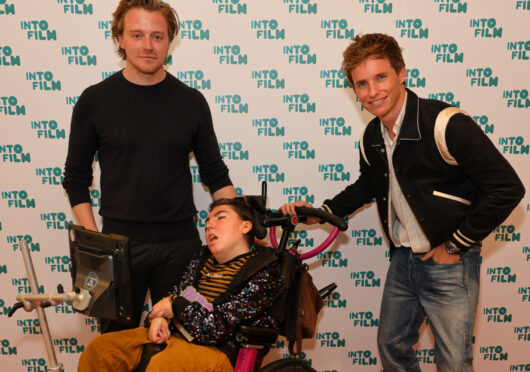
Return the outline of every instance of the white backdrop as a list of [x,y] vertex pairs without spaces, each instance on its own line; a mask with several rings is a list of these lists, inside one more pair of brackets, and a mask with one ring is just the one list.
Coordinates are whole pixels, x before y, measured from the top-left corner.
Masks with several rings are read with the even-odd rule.
[[[268,180],[270,207],[301,198],[318,205],[356,179],[358,172],[358,138],[370,116],[355,99],[339,69],[348,39],[360,33],[381,32],[393,35],[403,47],[408,73],[407,85],[421,96],[451,102],[472,114],[501,152],[510,160],[528,189],[529,115],[530,1],[515,0],[196,0],[170,0],[180,15],[182,32],[172,46],[166,69],[188,84],[201,90],[210,104],[220,147],[239,193],[259,194],[261,180]],[[0,321],[0,350],[2,370],[45,371],[46,355],[36,314],[19,310],[12,319],[6,316],[18,293],[29,291],[19,247],[20,238],[29,239],[38,280],[46,292],[55,292],[58,282],[71,289],[66,228],[74,219],[61,184],[72,108],[83,89],[124,67],[110,38],[111,15],[118,1],[88,0],[0,0]],[[375,342],[381,293],[388,264],[386,243],[373,205],[351,216],[349,228],[323,257],[310,260],[311,272],[319,287],[335,280],[340,287],[322,312],[316,339],[304,342],[305,354],[317,371],[381,371],[380,361]],[[505,223],[484,242],[481,293],[475,336],[475,370],[480,371],[530,371],[530,295],[529,200],[527,195]],[[70,305],[46,309],[58,358],[68,371],[74,370],[81,351],[97,333],[97,321],[73,313]],[[432,335],[425,326],[417,350],[424,371],[434,371]],[[209,195],[199,183],[197,169],[192,159],[199,228],[203,227]],[[313,228],[298,232],[303,246],[311,247],[324,237],[325,230]],[[270,359],[288,353],[280,340]],[[99,182],[92,191],[95,212],[99,205]]]

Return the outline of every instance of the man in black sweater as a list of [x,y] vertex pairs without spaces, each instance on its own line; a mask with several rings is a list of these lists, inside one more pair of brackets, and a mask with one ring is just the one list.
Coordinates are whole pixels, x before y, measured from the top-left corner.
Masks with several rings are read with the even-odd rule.
[[[103,232],[129,236],[134,284],[133,295],[139,320],[148,287],[154,304],[167,295],[201,243],[194,221],[196,211],[193,200],[191,175],[189,165],[189,152],[193,151],[199,166],[201,179],[215,199],[236,197],[235,191],[219,151],[208,104],[200,92],[188,87],[163,69],[171,42],[178,32],[178,23],[175,11],[168,4],[154,0],[121,0],[114,14],[112,30],[114,40],[118,43],[118,54],[127,62],[124,69],[101,82],[86,89],[79,98],[73,113],[63,184],[77,221],[87,229],[97,230],[90,202],[89,188],[92,183],[92,164],[97,151],[101,172],[101,207],[99,212],[103,219]],[[101,326],[102,332],[124,329],[124,326],[103,320]]]

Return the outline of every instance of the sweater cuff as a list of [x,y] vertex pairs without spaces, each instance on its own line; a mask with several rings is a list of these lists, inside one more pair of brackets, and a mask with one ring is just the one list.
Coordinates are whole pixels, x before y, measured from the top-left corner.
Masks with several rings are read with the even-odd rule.
[[177,318],[180,313],[184,311],[185,307],[191,304],[192,303],[185,298],[178,295],[172,303],[172,309],[174,318]]

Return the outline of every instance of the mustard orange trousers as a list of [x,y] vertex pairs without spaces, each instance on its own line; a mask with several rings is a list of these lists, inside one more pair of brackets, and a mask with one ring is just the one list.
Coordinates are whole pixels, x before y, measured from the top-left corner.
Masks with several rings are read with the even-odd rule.
[[[78,372],[128,372],[134,370],[140,362],[144,344],[151,343],[148,337],[148,329],[144,328],[133,329],[102,334],[91,341],[79,359]],[[226,355],[214,346],[197,345],[189,342],[178,336],[170,336],[165,349],[152,357],[146,372],[179,372],[200,371],[233,372],[233,368]]]

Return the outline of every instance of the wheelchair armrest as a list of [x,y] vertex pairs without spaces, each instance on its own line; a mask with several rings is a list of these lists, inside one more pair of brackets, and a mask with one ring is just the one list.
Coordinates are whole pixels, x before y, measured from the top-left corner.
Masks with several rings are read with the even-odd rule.
[[258,327],[245,326],[241,325],[236,335],[236,339],[239,343],[249,345],[267,345],[271,344],[276,341],[279,334],[279,331],[275,329],[264,328]]

